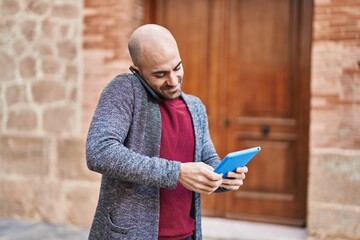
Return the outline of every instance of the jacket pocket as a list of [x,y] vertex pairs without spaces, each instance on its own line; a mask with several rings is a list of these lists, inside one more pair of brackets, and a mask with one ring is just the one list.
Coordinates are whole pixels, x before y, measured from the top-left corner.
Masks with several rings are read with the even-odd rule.
[[117,233],[123,234],[125,235],[137,228],[137,224],[135,222],[134,224],[134,219],[129,218],[125,219],[120,223],[116,223],[111,213],[108,213],[108,223],[111,230]]

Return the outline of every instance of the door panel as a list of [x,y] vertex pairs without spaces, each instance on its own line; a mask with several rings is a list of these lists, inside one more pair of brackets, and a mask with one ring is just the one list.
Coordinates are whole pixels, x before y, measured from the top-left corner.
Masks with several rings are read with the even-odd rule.
[[[279,214],[273,210],[274,204],[262,204],[274,201],[281,202],[294,200],[292,183],[293,179],[291,162],[294,158],[291,141],[297,137],[294,133],[296,122],[291,113],[291,102],[293,101],[291,75],[291,63],[289,33],[291,22],[289,18],[290,1],[286,0],[231,1],[229,11],[229,27],[228,86],[227,92],[229,97],[228,103],[229,108],[227,120],[232,123],[227,130],[227,146],[228,150],[245,148],[259,145],[264,149],[248,166],[250,170],[241,193],[233,193],[228,198],[225,215],[233,216],[239,214],[266,215],[269,211],[272,216]],[[257,202],[259,206],[247,208]],[[280,215],[284,216],[285,212],[280,211]],[[236,95],[236,101],[231,100]]]
[[[181,54],[183,66],[185,70],[184,75],[184,79],[190,79],[184,82],[184,89],[187,93],[196,95],[202,99],[207,99],[207,89],[201,86],[208,76],[207,68],[208,46],[208,42],[209,24],[204,19],[209,19],[209,8],[208,1],[204,0],[192,1],[175,1],[150,1],[157,7],[152,11],[155,11],[157,15],[153,16],[157,20],[151,22],[160,22],[170,30],[176,39],[181,39],[181,41],[177,41]],[[196,21],[196,26],[191,23]]]
[[219,156],[223,157],[229,152],[260,145],[263,150],[248,164],[249,170],[244,185],[239,191],[202,197],[202,208],[205,215],[269,222],[304,225],[306,216],[306,193],[308,150],[309,83],[311,28],[311,16],[312,6],[311,1],[281,0],[166,0],[148,0],[147,5],[147,22],[158,23],[168,28],[177,39],[185,71],[184,84],[184,91],[199,96],[207,107],[211,135]]
[[229,96],[236,96],[239,101],[231,101],[230,109],[237,109],[229,114],[241,117],[251,116],[270,117],[291,117],[291,109],[290,104],[292,100],[291,90],[290,67],[292,59],[290,55],[289,38],[290,21],[289,16],[289,0],[267,0],[235,1],[231,1],[229,12],[230,18],[228,23],[230,36],[229,41],[228,71],[229,81],[228,87]]

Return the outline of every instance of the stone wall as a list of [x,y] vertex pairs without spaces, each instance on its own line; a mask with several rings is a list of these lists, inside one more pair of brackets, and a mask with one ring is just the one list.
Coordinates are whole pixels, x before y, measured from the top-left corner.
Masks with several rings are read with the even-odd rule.
[[[82,28],[82,1],[30,0],[0,0],[0,42],[0,64],[1,68],[0,77],[1,104],[0,117],[0,216],[7,216],[36,219],[42,219],[52,222],[67,222],[79,224],[85,224],[93,213],[94,200],[87,201],[86,193],[98,191],[90,181],[96,181],[99,177],[86,170],[83,147],[85,139],[80,135],[82,126],[81,119],[82,105],[81,105],[83,73]],[[82,200],[83,204],[79,204],[78,200]],[[92,211],[87,212],[86,207]]]
[[89,171],[86,166],[84,150],[87,129],[101,90],[110,79],[129,65],[129,58],[126,54],[128,38],[133,29],[140,25],[143,11],[141,1],[124,0],[120,1],[106,0],[101,1],[91,0],[82,1],[78,0],[0,0],[0,177],[0,216],[6,216],[35,219],[89,226],[93,216],[98,195],[100,175]]
[[[88,171],[85,164],[84,149],[86,133],[100,93],[107,82],[120,72],[127,71],[130,61],[126,47],[127,40],[131,32],[142,22],[143,10],[143,1],[139,0],[0,0],[0,202],[0,216],[7,216],[46,220],[52,222],[64,222],[88,227],[93,217],[99,186],[99,175]],[[360,238],[360,161],[360,70],[360,11],[358,0],[315,0],[315,8],[312,59],[311,93],[310,172],[308,208],[308,219],[309,239],[349,239]]]
[[310,146],[311,151],[310,160],[310,173],[308,207],[308,221],[309,239],[360,239],[360,135],[360,2],[356,0],[315,0],[313,35],[311,90],[312,97],[311,107]]

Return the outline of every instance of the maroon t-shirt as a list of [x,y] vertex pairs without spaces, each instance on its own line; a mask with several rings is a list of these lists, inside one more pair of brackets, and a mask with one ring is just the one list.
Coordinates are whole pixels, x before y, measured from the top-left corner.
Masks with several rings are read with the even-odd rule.
[[[194,156],[194,150],[195,146],[193,125],[190,114],[184,102],[181,98],[171,100],[165,100],[159,104],[160,108],[162,124],[162,130],[160,152],[160,157],[165,159],[178,161],[183,163],[188,162],[193,162]],[[192,235],[194,228],[194,219],[190,216],[190,212],[192,204],[192,191],[185,188],[178,182],[176,189],[170,189],[160,188],[160,211],[159,234],[159,239],[164,240],[174,239],[178,240]]]

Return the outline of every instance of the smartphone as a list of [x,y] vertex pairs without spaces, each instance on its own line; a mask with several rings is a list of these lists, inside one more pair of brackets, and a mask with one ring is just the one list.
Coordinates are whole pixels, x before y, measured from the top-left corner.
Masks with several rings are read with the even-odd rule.
[[150,86],[138,73],[134,68],[130,66],[129,68],[132,73],[138,78],[141,83],[152,97],[158,102],[161,102],[162,100],[161,98]]
[[229,172],[234,172],[238,167],[242,167],[246,165],[257,153],[261,151],[261,147],[257,147],[251,148],[235,152],[229,153],[219,164],[214,170],[214,172],[223,174],[223,178],[227,178],[226,175]]

